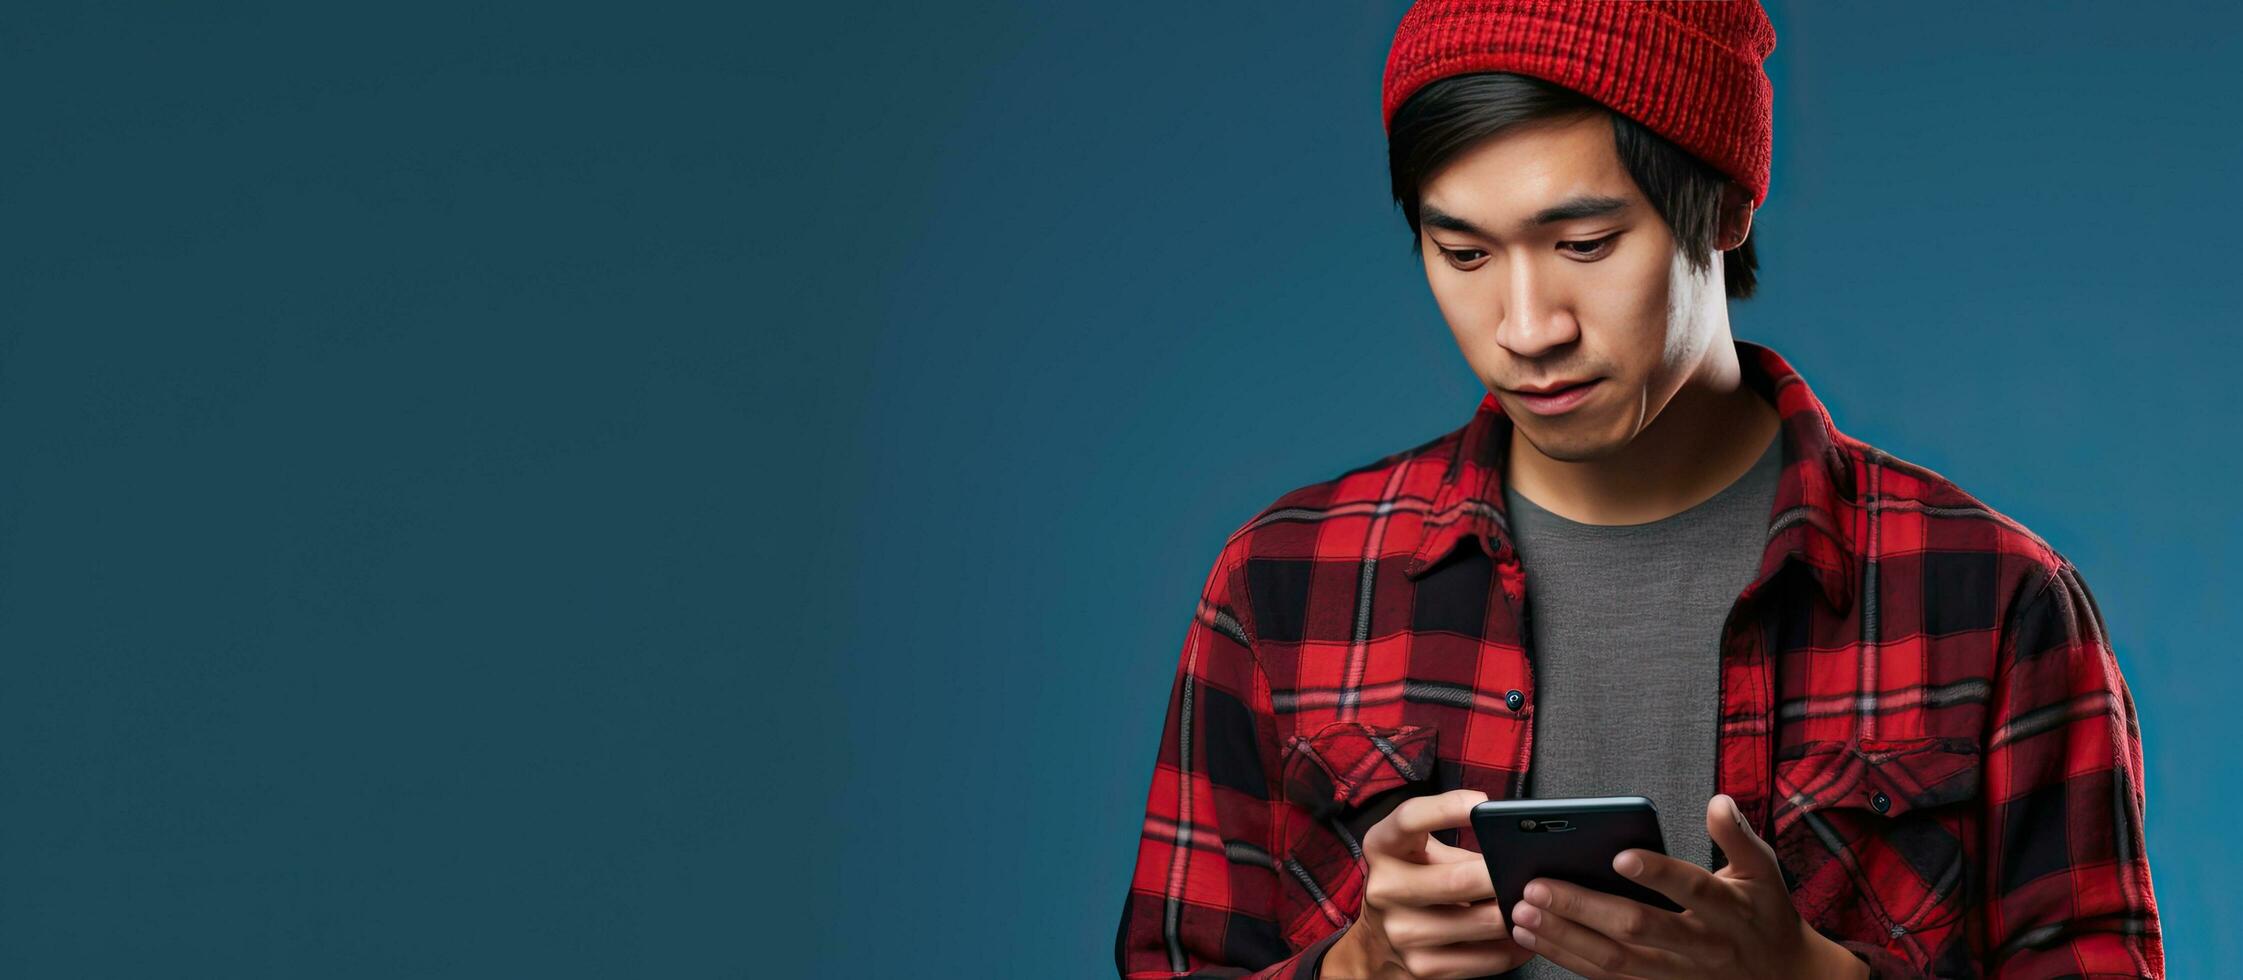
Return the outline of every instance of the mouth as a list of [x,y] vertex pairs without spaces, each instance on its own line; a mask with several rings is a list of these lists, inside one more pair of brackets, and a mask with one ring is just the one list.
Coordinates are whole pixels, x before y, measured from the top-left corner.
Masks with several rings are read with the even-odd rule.
[[1557,415],[1575,408],[1599,389],[1602,378],[1596,378],[1588,381],[1543,393],[1533,393],[1513,390],[1513,394],[1520,399],[1529,410],[1539,415]]

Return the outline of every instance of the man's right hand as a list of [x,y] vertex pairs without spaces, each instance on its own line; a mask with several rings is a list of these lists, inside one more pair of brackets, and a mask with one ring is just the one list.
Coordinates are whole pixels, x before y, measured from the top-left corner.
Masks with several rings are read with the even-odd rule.
[[1432,831],[1468,827],[1471,807],[1489,798],[1483,791],[1460,789],[1406,800],[1367,832],[1361,844],[1367,864],[1360,915],[1327,952],[1319,973],[1324,980],[1422,980],[1483,977],[1511,969],[1536,955],[1511,940],[1482,853],[1444,844],[1430,836]]

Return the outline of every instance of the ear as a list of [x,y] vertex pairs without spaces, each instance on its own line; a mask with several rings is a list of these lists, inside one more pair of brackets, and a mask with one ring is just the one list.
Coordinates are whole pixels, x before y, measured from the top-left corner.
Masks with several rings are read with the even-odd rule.
[[1714,242],[1718,251],[1728,251],[1741,246],[1748,234],[1754,210],[1750,191],[1734,181],[1724,184],[1720,226]]

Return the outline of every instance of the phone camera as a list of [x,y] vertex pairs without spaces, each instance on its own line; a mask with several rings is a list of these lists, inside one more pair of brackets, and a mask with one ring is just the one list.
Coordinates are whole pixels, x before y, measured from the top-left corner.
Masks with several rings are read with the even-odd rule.
[[1519,821],[1519,826],[1522,831],[1534,831],[1537,826],[1537,822],[1533,819],[1523,819]]

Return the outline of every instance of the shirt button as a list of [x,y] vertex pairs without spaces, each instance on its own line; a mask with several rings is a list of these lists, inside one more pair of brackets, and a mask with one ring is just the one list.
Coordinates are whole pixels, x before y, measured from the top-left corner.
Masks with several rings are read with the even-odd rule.
[[1872,808],[1880,814],[1885,813],[1889,810],[1891,801],[1885,793],[1881,791],[1874,793],[1870,801]]
[[1524,697],[1521,691],[1514,689],[1508,691],[1505,696],[1505,703],[1510,710],[1517,711],[1523,706]]

